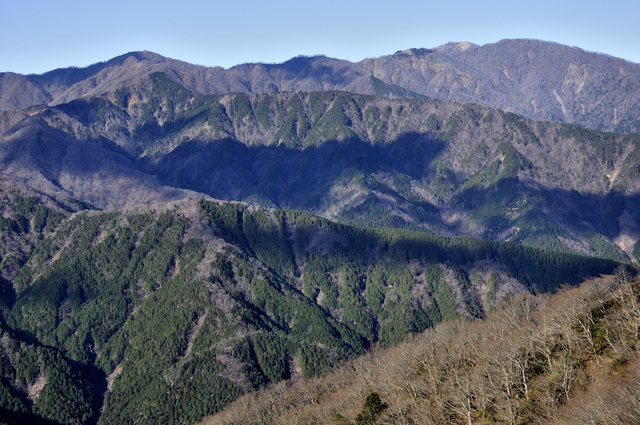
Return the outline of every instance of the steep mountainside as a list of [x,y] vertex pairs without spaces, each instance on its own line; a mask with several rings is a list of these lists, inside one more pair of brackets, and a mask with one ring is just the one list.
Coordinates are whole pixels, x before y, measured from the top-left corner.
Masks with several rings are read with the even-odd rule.
[[261,392],[244,396],[221,413],[200,422],[209,425],[391,424],[512,424],[539,423],[563,425],[602,424],[640,424],[640,358],[637,341],[640,292],[640,282],[622,274],[614,278],[598,279],[549,297],[517,297],[484,320],[472,323],[461,321],[442,324],[410,339],[396,348],[376,351],[353,361],[323,378],[276,386]]
[[179,199],[197,195],[191,191],[167,187],[160,182],[156,177],[143,172],[134,161],[120,148],[105,138],[94,140],[81,140],[48,125],[40,119],[35,119],[21,112],[4,112],[0,127],[0,174],[9,187],[16,184],[26,185],[37,192],[52,196],[60,201],[64,201],[68,198],[80,199],[103,208],[117,208],[122,206]]
[[[640,127],[637,114],[640,98],[640,65],[604,55],[586,52],[578,48],[532,40],[504,40],[497,43],[479,46],[468,43],[451,43],[433,50],[415,49],[397,53],[393,56],[371,60],[375,76],[385,81],[424,95],[460,102],[475,102],[524,115],[539,120],[552,120],[573,123],[596,129],[621,132],[638,131]],[[378,69],[390,69],[388,62],[397,62],[405,65],[392,73],[377,72]]]
[[170,59],[148,52],[134,52],[85,68],[60,69],[39,75],[0,74],[0,109],[22,109],[39,104],[58,104],[89,95],[102,95],[139,82],[153,72],[163,72],[173,80],[200,94],[245,93],[262,93],[282,91],[314,91],[341,90],[355,93],[405,97],[425,96],[459,102],[475,102],[538,119],[563,121],[601,130],[628,132],[640,132],[640,122],[636,112],[640,107],[640,65],[605,55],[586,52],[578,48],[534,40],[504,40],[497,43],[480,46],[469,43],[452,43],[433,49],[412,49],[355,63],[324,57],[298,57],[281,64],[244,64],[226,70],[219,67],[208,68]]
[[418,332],[441,321],[461,317],[482,317],[505,297],[522,292],[544,292],[556,289],[560,283],[577,283],[583,276],[611,273],[617,265],[614,261],[547,252],[514,244],[489,242],[470,238],[450,238],[399,230],[368,230],[339,225],[304,212],[256,209],[240,204],[195,200],[115,212],[82,211],[72,214],[16,192],[2,194],[1,313],[0,403],[2,416],[62,423],[146,423],[192,423],[218,410],[243,393],[283,379],[313,376],[331,368],[337,361],[361,354],[374,343],[386,346],[398,343],[408,333]]
[[53,107],[35,107],[23,112],[3,112],[0,159],[6,180],[18,177],[43,193],[60,192],[103,209],[181,198],[201,193],[220,199],[243,201],[267,206],[307,210],[335,220],[367,227],[403,227],[449,235],[472,235],[500,241],[507,240],[565,252],[578,252],[618,259],[633,257],[636,242],[640,239],[639,198],[640,136],[597,132],[570,125],[532,121],[516,115],[471,104],[457,104],[427,99],[394,99],[337,92],[209,95],[198,95],[157,72],[138,85],[125,88],[104,96],[80,99]]

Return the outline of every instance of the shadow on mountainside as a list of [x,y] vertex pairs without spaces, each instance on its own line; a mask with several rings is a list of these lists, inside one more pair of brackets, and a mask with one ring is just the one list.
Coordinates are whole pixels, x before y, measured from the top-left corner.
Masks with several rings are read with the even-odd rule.
[[[246,201],[275,207],[319,211],[337,186],[346,193],[355,189],[353,183],[379,173],[402,174],[426,184],[441,176],[434,161],[445,148],[444,142],[415,133],[406,133],[394,142],[371,144],[354,137],[343,141],[332,141],[302,149],[294,149],[283,146],[247,146],[233,138],[208,142],[195,140],[184,143],[165,156],[159,164],[148,167],[147,171],[156,174],[166,185],[201,192],[222,200]],[[519,179],[515,174],[501,178],[494,184],[464,187],[464,181],[457,181],[454,173],[444,176],[455,189],[455,194],[446,207],[459,210],[472,220],[442,231],[449,234],[469,234],[500,241],[509,240],[554,250],[566,250],[566,240],[571,239],[585,247],[591,254],[617,258],[614,247],[598,247],[603,236],[613,241],[621,237],[627,238],[625,253],[630,254],[633,245],[640,235],[640,195],[628,195],[614,190],[605,194],[590,193],[546,187]],[[398,203],[408,203],[416,207],[430,207],[435,218],[438,214],[436,209],[442,207],[405,199],[391,190],[388,201],[370,194],[358,210],[367,210],[371,205],[391,211]],[[473,230],[473,225],[485,230]],[[428,228],[440,233],[436,227]]]
[[168,185],[195,190],[223,200],[244,200],[257,195],[259,199],[267,200],[277,207],[314,209],[340,177],[354,171],[360,171],[366,174],[388,171],[403,173],[415,179],[428,175],[432,160],[444,149],[444,143],[416,133],[408,133],[391,143],[373,145],[356,138],[339,141],[332,141],[302,149],[291,149],[284,146],[247,146],[233,139],[226,139],[209,142],[194,140],[181,145],[164,157],[161,162],[150,170]]
[[[500,208],[505,209],[522,207],[523,201],[528,202],[535,207],[537,211],[548,216],[561,225],[582,227],[586,226],[610,239],[614,239],[625,232],[633,231],[640,232],[640,194],[627,194],[615,189],[607,193],[593,193],[546,187],[536,183],[521,181],[516,177],[502,179],[486,188],[473,186],[457,192],[451,201],[452,205],[472,213],[485,209],[495,213]],[[488,216],[487,221],[499,228],[502,224],[495,221],[491,223],[491,214],[483,211]]]

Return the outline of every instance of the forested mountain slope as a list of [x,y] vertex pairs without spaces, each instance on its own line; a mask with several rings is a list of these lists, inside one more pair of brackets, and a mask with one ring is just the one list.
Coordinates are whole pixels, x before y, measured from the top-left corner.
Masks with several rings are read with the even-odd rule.
[[449,235],[471,235],[499,241],[507,240],[564,252],[578,252],[615,259],[632,258],[640,235],[639,199],[640,136],[598,132],[571,125],[532,121],[520,116],[472,104],[457,104],[428,99],[393,99],[342,92],[200,95],[180,86],[163,73],[155,73],[138,86],[125,87],[103,97],[79,99],[53,107],[35,107],[23,112],[3,112],[0,159],[5,179],[19,178],[42,193],[59,193],[107,209],[206,194],[219,199],[243,201],[258,205],[306,210],[342,222],[369,227],[403,227]]
[[635,424],[640,422],[640,359],[638,347],[640,282],[621,271],[617,276],[586,282],[578,288],[566,289],[550,297],[517,297],[489,315],[486,320],[473,322],[462,320],[440,324],[392,349],[377,350],[353,361],[322,378],[297,382],[292,385],[279,384],[259,393],[245,395],[222,412],[201,422],[206,425],[321,424],[516,424],[527,423],[564,424]]
[[134,52],[84,68],[59,69],[40,75],[0,74],[0,109],[24,109],[34,105],[64,103],[79,98],[115,92],[119,88],[135,85],[156,71],[166,73],[171,79],[200,94],[247,93],[269,93],[281,91],[316,91],[339,90],[355,93],[402,97],[426,96],[458,102],[475,102],[538,119],[563,121],[601,130],[637,133],[640,129],[637,111],[640,106],[640,65],[605,55],[587,52],[575,47],[534,40],[503,40],[496,43],[480,46],[469,43],[451,43],[433,49],[417,48],[354,63],[325,57],[297,57],[281,64],[244,64],[228,69],[198,66],[171,59],[149,52]]
[[[57,423],[191,423],[217,411],[243,393],[283,379],[314,376],[331,368],[337,362],[363,353],[374,344],[389,346],[440,321],[462,317],[482,317],[505,297],[522,292],[547,292],[564,283],[578,283],[581,278],[614,271],[614,261],[541,251],[520,245],[490,242],[471,238],[452,238],[400,230],[367,230],[337,224],[303,212],[250,208],[242,204],[195,200],[108,212],[84,210],[71,214],[58,206],[10,191],[2,196],[2,250],[0,257],[2,290],[0,396],[2,412],[8,418],[29,418]],[[87,204],[76,203],[76,209],[87,208]]]

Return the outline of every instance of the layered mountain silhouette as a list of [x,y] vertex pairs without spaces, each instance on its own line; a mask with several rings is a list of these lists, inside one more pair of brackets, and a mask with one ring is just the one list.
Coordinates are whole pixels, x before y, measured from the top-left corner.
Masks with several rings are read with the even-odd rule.
[[0,109],[23,109],[36,104],[59,104],[87,95],[102,95],[123,87],[137,84],[152,72],[163,72],[171,79],[199,94],[246,93],[261,93],[281,91],[311,91],[342,90],[354,93],[407,97],[424,96],[458,102],[476,102],[536,119],[568,122],[606,131],[637,132],[640,128],[636,113],[640,105],[640,65],[616,58],[554,43],[531,40],[505,40],[481,46],[468,43],[451,43],[432,49],[411,49],[355,63],[321,56],[294,58],[281,64],[243,64],[228,69],[198,66],[171,59],[149,52],[134,52],[85,68],[60,69],[39,75],[0,74]]

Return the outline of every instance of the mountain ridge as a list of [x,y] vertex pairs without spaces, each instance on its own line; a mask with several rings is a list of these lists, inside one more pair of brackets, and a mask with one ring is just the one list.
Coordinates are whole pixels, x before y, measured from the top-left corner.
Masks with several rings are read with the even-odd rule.
[[[324,423],[329,424],[420,423],[429,424],[546,423],[564,425],[613,422],[623,424],[635,424],[640,420],[639,359],[634,333],[637,323],[628,327],[637,315],[635,307],[640,288],[638,280],[617,272],[616,275],[588,281],[576,288],[565,288],[552,296],[516,297],[481,321],[444,323],[406,340],[397,347],[372,351],[323,377],[286,384],[277,384],[253,394],[246,394],[217,414],[198,422],[204,425],[276,424],[283,425]],[[598,336],[605,332],[608,336],[605,342]]]
[[[133,52],[84,68],[59,69],[39,75],[0,74],[0,84],[8,88],[0,92],[0,109],[15,108],[22,109],[45,100],[49,105],[66,102],[85,95],[100,95],[140,80],[143,76],[155,72],[164,72],[175,81],[201,94],[242,93],[262,93],[280,91],[309,91],[342,90],[357,93],[399,96],[406,93],[460,102],[475,102],[524,115],[539,120],[553,120],[574,123],[596,129],[640,132],[640,124],[634,114],[640,104],[640,64],[613,57],[555,43],[524,39],[512,39],[481,46],[468,43],[451,43],[432,49],[409,49],[385,56],[353,62],[321,56],[293,58],[280,64],[249,63],[227,68],[194,65],[148,52]],[[374,84],[372,77],[383,82],[388,86],[382,89]],[[29,90],[17,90],[18,85]]]
[[[640,160],[640,136],[598,132],[567,124],[535,121],[475,104],[458,104],[426,98],[403,99],[335,92],[199,95],[174,82],[164,73],[155,73],[142,85],[123,89],[105,96],[79,99],[58,106],[31,108],[29,114],[15,112],[16,117],[27,117],[42,133],[31,131],[30,144],[19,145],[27,129],[0,132],[6,150],[0,159],[7,169],[18,166],[23,174],[27,169],[15,161],[25,156],[24,148],[42,139],[42,148],[47,148],[47,129],[51,128],[51,149],[61,140],[74,151],[84,150],[100,169],[90,170],[88,159],[80,167],[62,148],[56,148],[64,166],[47,177],[53,186],[63,186],[72,197],[105,209],[161,200],[165,196],[208,196],[266,206],[307,210],[331,219],[362,226],[403,227],[444,234],[465,234],[496,240],[526,241],[535,246],[620,258],[631,257],[640,233],[636,208],[638,201],[637,165]],[[117,184],[129,180],[127,197]],[[35,167],[34,177],[48,169],[44,165]],[[5,112],[7,122],[13,113]]]

